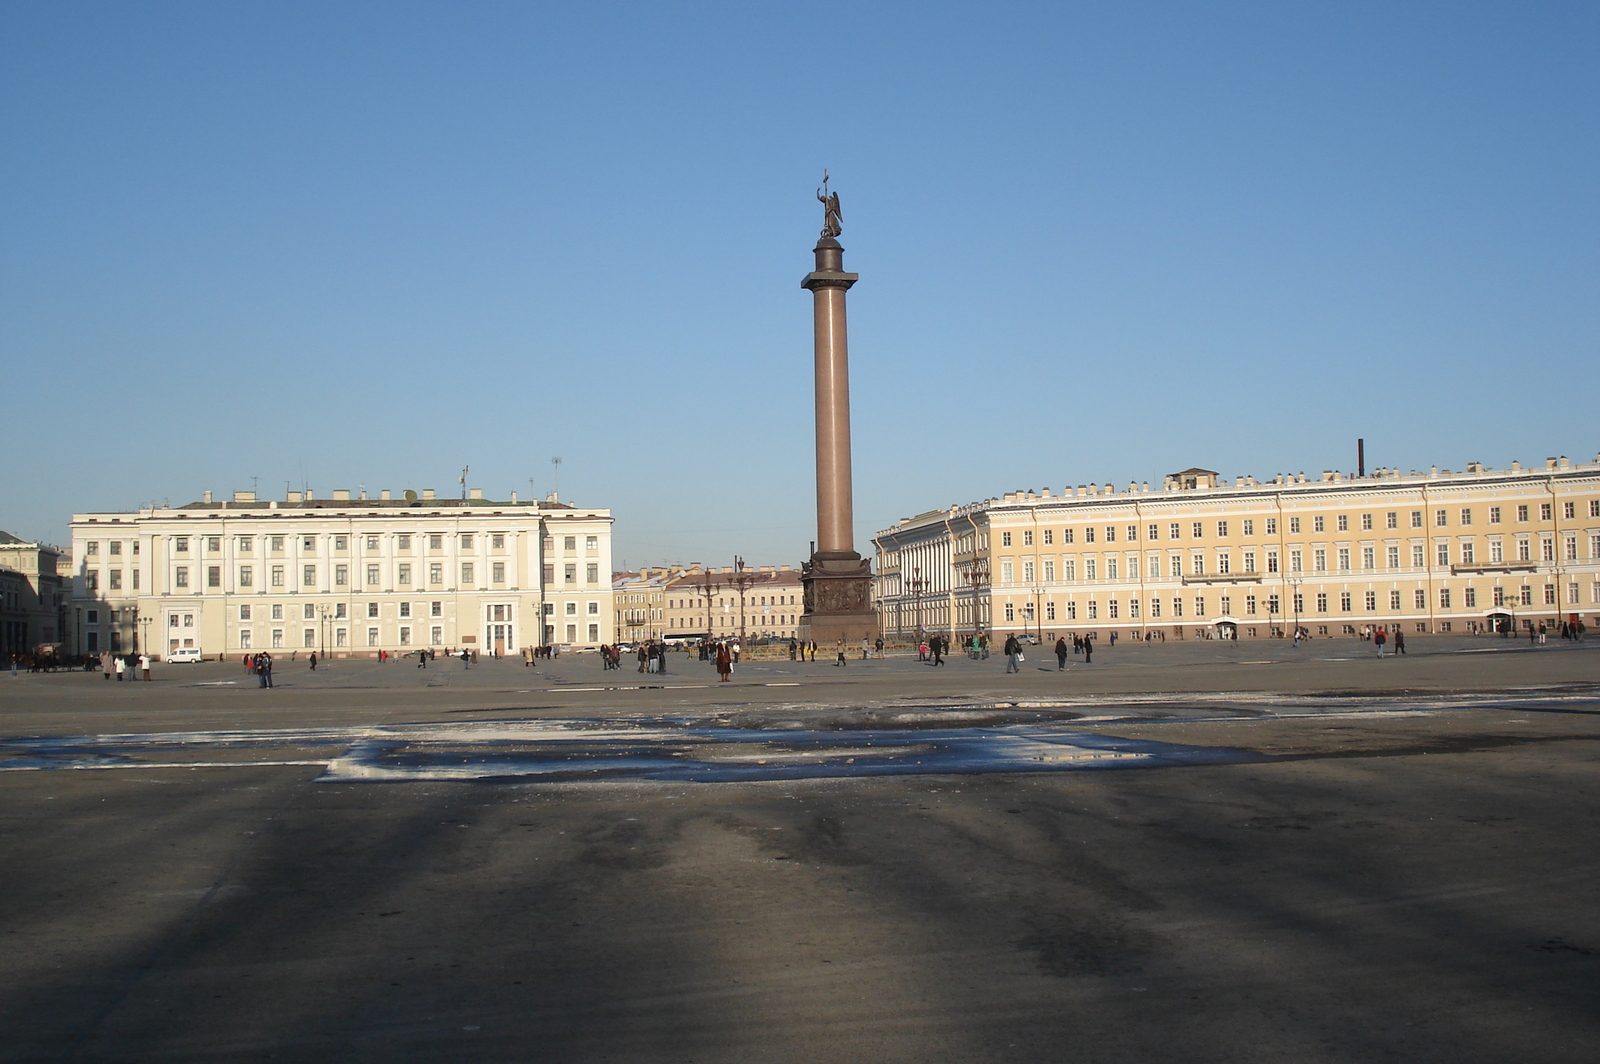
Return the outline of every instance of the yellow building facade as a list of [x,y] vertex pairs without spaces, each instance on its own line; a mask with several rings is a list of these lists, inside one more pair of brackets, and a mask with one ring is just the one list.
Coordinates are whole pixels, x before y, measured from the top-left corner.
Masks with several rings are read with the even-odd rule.
[[921,631],[1054,634],[1116,631],[1129,638],[1287,637],[1298,624],[1309,635],[1350,635],[1375,626],[1418,634],[1533,628],[1600,619],[1600,460],[1585,465],[1554,457],[1538,468],[1442,470],[1349,477],[1339,472],[1223,482],[1214,471],[1193,468],[1167,477],[1161,487],[1081,485],[1061,493],[1026,491],[908,519],[875,535],[877,603],[884,631],[910,637]]

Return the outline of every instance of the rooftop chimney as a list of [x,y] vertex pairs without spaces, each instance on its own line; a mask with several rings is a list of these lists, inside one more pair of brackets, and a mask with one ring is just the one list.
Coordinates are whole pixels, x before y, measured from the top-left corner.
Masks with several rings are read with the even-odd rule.
[[203,492],[203,500],[205,504],[213,504],[213,492],[208,489]]

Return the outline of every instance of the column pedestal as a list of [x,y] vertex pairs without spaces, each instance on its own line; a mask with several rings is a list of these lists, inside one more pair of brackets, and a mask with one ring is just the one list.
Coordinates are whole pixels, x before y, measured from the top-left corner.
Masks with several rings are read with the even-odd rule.
[[873,642],[879,636],[879,621],[872,605],[872,579],[870,563],[854,552],[830,554],[818,552],[802,568],[805,612],[800,621],[800,639],[814,641],[825,651],[843,638],[848,648],[854,650],[863,638]]

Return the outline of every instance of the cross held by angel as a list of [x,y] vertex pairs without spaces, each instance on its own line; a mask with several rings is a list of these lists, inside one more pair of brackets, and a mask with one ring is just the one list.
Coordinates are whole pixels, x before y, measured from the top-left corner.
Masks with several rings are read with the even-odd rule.
[[816,192],[817,200],[825,205],[825,223],[820,235],[824,238],[836,238],[842,231],[842,213],[838,194],[828,190],[828,173],[825,169],[823,186]]

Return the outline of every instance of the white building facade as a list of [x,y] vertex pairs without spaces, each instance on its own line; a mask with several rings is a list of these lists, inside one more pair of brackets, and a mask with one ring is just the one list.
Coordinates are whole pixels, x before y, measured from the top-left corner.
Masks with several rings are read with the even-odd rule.
[[181,650],[213,658],[267,651],[289,655],[369,656],[462,648],[485,654],[516,654],[529,647],[590,648],[613,640],[610,512],[548,501],[491,502],[475,488],[467,499],[437,499],[432,491],[372,499],[337,490],[329,500],[291,491],[284,500],[258,501],[253,492],[235,492],[232,499],[150,509],[129,513],[85,513],[73,515],[75,652],[148,652],[164,657]]

